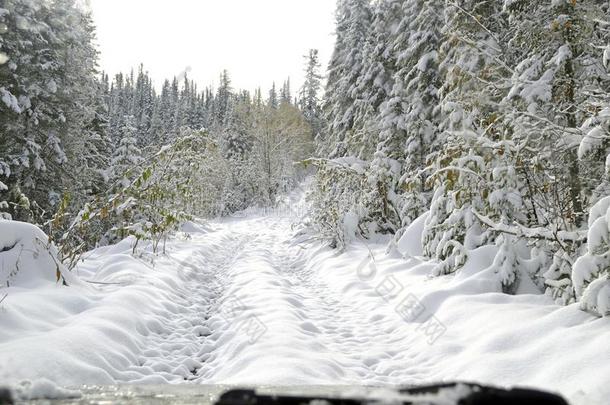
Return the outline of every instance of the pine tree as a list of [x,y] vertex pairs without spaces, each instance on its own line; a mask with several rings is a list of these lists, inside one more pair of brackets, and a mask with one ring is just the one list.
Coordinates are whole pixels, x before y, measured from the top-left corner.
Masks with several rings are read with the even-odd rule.
[[232,98],[233,96],[230,77],[228,71],[224,70],[220,78],[220,83],[215,100],[215,112],[214,123],[215,127],[220,128],[226,127],[230,123],[232,104]]
[[315,135],[318,136],[322,128],[321,113],[321,103],[320,98],[322,76],[320,72],[319,51],[316,49],[311,49],[305,57],[306,61],[305,76],[305,80],[303,86],[300,91],[299,107],[312,128]]
[[370,201],[374,202],[376,206],[371,209],[374,218],[384,230],[398,231],[402,222],[401,216],[402,204],[398,198],[399,192],[399,185],[404,157],[405,133],[401,129],[403,100],[399,97],[390,97],[396,82],[400,82],[401,77],[395,77],[397,67],[395,50],[400,49],[406,42],[407,30],[403,18],[401,1],[384,1],[376,4],[372,26],[372,30],[365,47],[365,57],[363,73],[358,83],[364,96],[358,105],[356,123],[370,140],[365,144],[367,149],[374,145],[376,151],[373,155],[368,180],[371,185]]
[[288,78],[283,84],[280,94],[279,104],[282,105],[286,104],[291,105],[292,103],[292,95],[290,83],[290,78]]
[[271,108],[276,109],[279,107],[278,99],[275,82],[274,82],[269,92],[269,96],[267,101],[267,105]]
[[4,126],[0,141],[2,148],[0,157],[5,175],[11,173],[4,183],[8,188],[15,218],[23,220],[39,220],[53,209],[65,191],[72,194],[73,198],[82,199],[92,187],[88,178],[69,178],[76,171],[72,168],[85,166],[92,171],[100,169],[92,159],[95,152],[87,149],[93,142],[105,137],[103,125],[103,109],[99,108],[99,96],[96,65],[97,53],[93,46],[94,29],[90,18],[71,0],[60,0],[38,4],[27,1],[17,0],[6,4],[0,17],[0,23],[8,28],[0,34],[0,44],[4,62],[0,67],[0,115]]
[[357,82],[363,66],[363,49],[372,19],[369,0],[340,0],[337,7],[337,27],[336,32],[337,40],[329,68],[324,105],[325,120],[328,124],[324,136],[321,140],[319,154],[333,158],[350,155],[354,149],[358,149],[359,135],[354,133],[355,103],[360,97],[357,87]]
[[125,123],[121,129],[121,138],[113,153],[109,169],[107,173],[107,177],[112,184],[116,182],[123,187],[128,187],[136,172],[132,170],[143,161],[141,150],[137,147],[137,132],[136,121],[133,116],[127,116],[124,120]]

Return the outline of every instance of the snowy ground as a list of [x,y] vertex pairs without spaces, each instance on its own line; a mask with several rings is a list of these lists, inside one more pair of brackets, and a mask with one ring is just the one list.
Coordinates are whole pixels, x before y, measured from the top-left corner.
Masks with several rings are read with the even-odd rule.
[[430,264],[419,259],[417,241],[400,248],[414,257],[385,253],[387,243],[355,243],[343,255],[294,234],[291,216],[254,212],[244,217],[190,225],[168,245],[167,257],[135,259],[128,241],[92,252],[76,272],[83,283],[69,288],[52,285],[2,289],[0,295],[9,294],[0,305],[0,381],[15,383],[29,379],[33,385],[21,385],[33,395],[69,396],[46,381],[70,388],[85,384],[162,383],[305,385],[352,385],[425,384],[449,380],[476,381],[501,385],[532,386],[562,393],[575,404],[602,404],[610,395],[610,319],[597,319],[573,307],[557,307],[545,296],[527,294],[512,296],[495,293],[480,270],[494,256],[482,249],[458,276],[429,278]]

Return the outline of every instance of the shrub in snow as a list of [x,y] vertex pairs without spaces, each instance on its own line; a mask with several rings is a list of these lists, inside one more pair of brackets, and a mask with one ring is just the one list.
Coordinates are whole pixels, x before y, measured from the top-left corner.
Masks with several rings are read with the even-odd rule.
[[[546,294],[552,297],[557,304],[567,305],[575,302],[574,288],[572,280],[572,266],[573,260],[572,255],[565,250],[561,249],[554,249],[555,253],[550,256],[550,265],[546,266],[547,270],[543,274],[544,283],[546,287]],[[548,242],[545,250],[549,250]],[[543,260],[538,261],[543,263]]]
[[458,211],[453,212],[450,208],[450,203],[449,198],[445,193],[445,188],[441,186],[437,188],[433,198],[429,216],[426,220],[422,237],[424,255],[441,261],[434,271],[434,275],[448,274],[463,266],[467,258],[466,252],[461,242],[463,242],[462,212]]
[[58,257],[58,252],[47,236],[37,227],[33,225],[16,221],[0,220],[0,285],[4,287],[16,286],[29,288],[60,281],[67,284],[70,275],[63,266]]
[[515,248],[515,238],[511,235],[503,234],[495,241],[498,247],[498,251],[494,259],[493,266],[497,274],[504,292],[515,292],[514,288],[518,286],[518,276],[519,274],[517,270],[520,265],[520,258]]
[[581,308],[601,316],[610,316],[610,310],[610,197],[606,197],[593,206],[590,212],[587,246],[587,253],[579,258],[574,264],[572,274],[576,297],[580,300]]
[[424,253],[428,257],[439,260],[439,264],[434,271],[434,275],[448,274],[457,270],[463,266],[467,259],[467,251],[478,247],[483,244],[484,239],[478,222],[472,213],[474,209],[480,209],[484,207],[483,197],[485,189],[482,174],[485,170],[485,163],[483,158],[475,153],[472,148],[467,154],[462,155],[462,150],[465,146],[461,141],[459,145],[454,145],[443,150],[432,166],[436,170],[429,179],[434,182],[435,192],[431,203],[430,214],[425,224],[423,237]]
[[[76,263],[84,247],[95,245],[103,234],[102,241],[111,243],[134,235],[136,242],[135,248],[140,240],[151,240],[155,252],[170,233],[178,229],[179,225],[193,216],[205,216],[215,214],[223,189],[222,173],[223,167],[217,145],[205,131],[194,131],[184,127],[180,136],[173,143],[162,148],[148,161],[140,161],[140,165],[129,167],[123,175],[118,175],[108,194],[86,205],[68,227],[68,229],[58,241],[62,249],[62,256],[69,261],[69,268]],[[61,206],[52,225],[56,226],[64,218],[64,211]]]
[[397,251],[405,257],[414,257],[423,255],[422,236],[425,223],[429,215],[429,211],[412,222],[405,230],[396,244]]
[[311,207],[311,219],[315,228],[314,231],[334,247],[343,248],[347,242],[356,235],[362,235],[366,237],[378,230],[373,225],[371,210],[363,208],[374,206],[366,198],[372,195],[365,172],[368,164],[354,157],[329,160],[310,160],[305,163],[316,165],[317,171],[312,189],[308,196]]

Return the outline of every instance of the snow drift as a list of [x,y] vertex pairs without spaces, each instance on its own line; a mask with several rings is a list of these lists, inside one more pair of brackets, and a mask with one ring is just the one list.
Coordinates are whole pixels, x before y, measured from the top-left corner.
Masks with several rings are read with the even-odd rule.
[[5,220],[0,220],[0,286],[6,286],[28,288],[33,288],[60,281],[74,280],[58,259],[58,252],[56,248],[49,240],[48,236],[36,226],[27,223]]

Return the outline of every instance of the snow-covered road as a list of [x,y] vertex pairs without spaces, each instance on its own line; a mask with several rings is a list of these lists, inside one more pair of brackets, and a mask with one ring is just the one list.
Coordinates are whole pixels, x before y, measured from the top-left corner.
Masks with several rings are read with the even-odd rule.
[[[405,338],[404,331],[383,321],[387,316],[372,314],[371,309],[381,304],[378,294],[372,289],[364,291],[357,303],[344,300],[345,296],[333,289],[310,262],[307,247],[291,237],[289,219],[273,217],[249,218],[227,223],[223,231],[243,238],[242,250],[225,275],[231,280],[221,299],[221,304],[217,312],[222,320],[210,326],[214,329],[232,337],[230,344],[216,345],[213,357],[206,362],[198,374],[203,382],[216,382],[270,384],[300,384],[359,383],[363,381],[373,384],[398,381],[390,376],[392,369],[405,368],[399,364],[404,358],[398,358],[398,343]],[[358,262],[351,262],[354,282],[358,282]],[[395,358],[394,366],[376,367],[381,361]],[[405,383],[418,382],[407,371]],[[244,308],[233,312],[233,307]]]
[[[399,385],[422,384],[451,380],[476,381],[495,384],[532,386],[561,392],[577,404],[600,404],[609,397],[610,355],[610,320],[591,317],[574,306],[560,308],[543,295],[524,294],[513,296],[498,293],[481,270],[494,256],[484,249],[472,255],[471,260],[458,275],[435,278],[429,276],[432,265],[417,257],[417,245],[407,248],[413,257],[405,258],[395,250],[386,255],[387,240],[373,243],[356,242],[343,254],[294,233],[292,216],[252,211],[244,217],[189,224],[168,244],[167,255],[153,258],[149,253],[134,259],[129,241],[92,251],[76,271],[83,283],[68,288],[51,285],[34,289],[11,287],[0,311],[0,380],[9,382],[49,380],[62,386],[77,387],[83,384],[110,385],[124,383],[268,384]],[[44,382],[40,389],[49,392]]]

